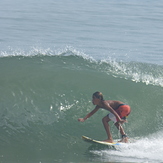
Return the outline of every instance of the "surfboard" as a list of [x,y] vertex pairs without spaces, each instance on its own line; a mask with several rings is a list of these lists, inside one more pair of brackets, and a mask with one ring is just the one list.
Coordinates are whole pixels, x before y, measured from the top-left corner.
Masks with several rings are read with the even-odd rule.
[[82,136],[82,138],[83,140],[92,144],[103,145],[108,146],[112,146],[113,147],[121,145],[121,143],[115,142],[111,143],[97,140],[90,138],[86,136]]

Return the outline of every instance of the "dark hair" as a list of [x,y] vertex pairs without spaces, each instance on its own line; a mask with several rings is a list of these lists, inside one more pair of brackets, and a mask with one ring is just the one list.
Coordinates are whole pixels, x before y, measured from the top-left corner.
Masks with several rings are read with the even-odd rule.
[[104,100],[103,95],[102,93],[97,91],[97,92],[94,93],[93,96],[103,101]]

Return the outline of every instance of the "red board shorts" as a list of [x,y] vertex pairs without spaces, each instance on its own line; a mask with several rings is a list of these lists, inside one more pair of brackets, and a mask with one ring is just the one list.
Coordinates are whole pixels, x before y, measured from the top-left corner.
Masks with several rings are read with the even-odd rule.
[[[120,117],[122,119],[126,119],[126,118],[130,113],[131,110],[129,105],[124,104],[120,104],[116,110],[115,108],[115,110]],[[117,122],[117,118],[113,115],[115,114],[110,113],[108,114],[109,120],[110,118],[113,122],[114,121],[115,124]]]

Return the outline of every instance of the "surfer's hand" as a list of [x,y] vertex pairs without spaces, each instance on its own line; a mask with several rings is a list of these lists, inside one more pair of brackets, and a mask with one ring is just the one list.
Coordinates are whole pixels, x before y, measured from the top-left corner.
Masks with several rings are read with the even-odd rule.
[[127,120],[122,119],[118,122],[122,124],[126,122],[127,124]]
[[83,118],[79,118],[78,121],[83,122],[86,120]]

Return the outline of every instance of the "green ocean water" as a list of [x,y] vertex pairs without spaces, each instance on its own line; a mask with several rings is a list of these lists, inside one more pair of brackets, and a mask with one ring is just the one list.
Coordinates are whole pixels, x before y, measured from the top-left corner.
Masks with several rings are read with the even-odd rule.
[[[24,55],[0,57],[0,93],[0,142],[1,146],[0,151],[0,162],[95,162],[114,162],[118,161],[123,162],[142,162],[146,161],[159,162],[163,162],[162,155],[163,149],[161,145],[163,133],[163,106],[162,95],[163,93],[162,66],[153,64],[134,62],[119,62],[115,60],[96,60],[83,55],[78,55],[71,51],[67,51],[59,55],[48,55],[39,54],[31,56],[22,56]],[[126,145],[124,149],[114,150],[109,149],[105,150],[98,149],[94,150],[89,148],[90,144],[82,141],[81,136],[84,135],[101,140],[106,139],[106,134],[103,128],[101,120],[108,112],[104,110],[100,110],[93,116],[83,123],[78,122],[77,119],[84,116],[94,108],[91,100],[92,94],[96,91],[101,91],[106,99],[119,100],[130,105],[132,111],[124,128],[131,139],[138,139],[134,144]],[[114,139],[119,139],[120,135],[114,126],[110,124]]]

